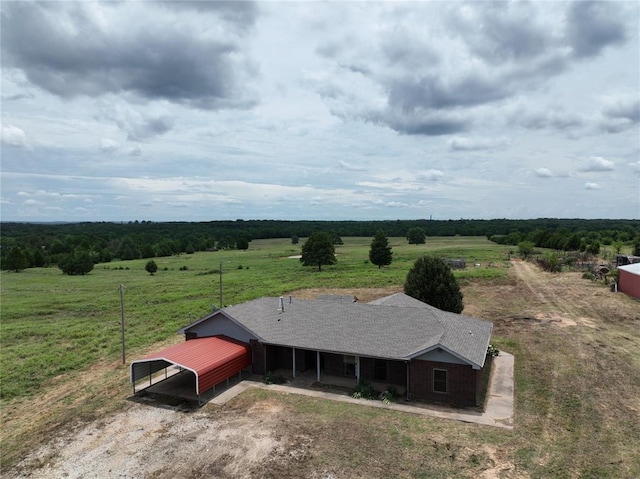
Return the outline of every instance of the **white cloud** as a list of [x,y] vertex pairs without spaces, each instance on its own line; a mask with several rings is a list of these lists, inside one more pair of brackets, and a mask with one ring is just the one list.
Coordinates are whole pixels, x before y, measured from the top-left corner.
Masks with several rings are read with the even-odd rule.
[[509,144],[509,141],[505,138],[490,139],[484,138],[477,138],[455,137],[448,141],[449,146],[452,151],[465,151],[484,150],[488,150],[503,147]]
[[586,172],[594,172],[611,171],[615,169],[615,165],[613,161],[604,158],[599,156],[594,156],[589,159],[588,164],[581,168],[581,171]]
[[27,137],[24,131],[21,129],[12,125],[0,125],[1,131],[1,137],[2,143],[14,147],[23,148],[27,146]]
[[116,151],[119,147],[119,143],[116,141],[110,139],[104,138],[103,137],[100,141],[100,150],[106,153],[110,153]]
[[535,170],[536,175],[539,177],[544,178],[548,178],[553,177],[553,175],[551,171],[549,169],[545,168],[539,168]]
[[588,182],[586,183],[585,184],[585,189],[590,190],[599,190],[603,188],[597,183],[589,182]]

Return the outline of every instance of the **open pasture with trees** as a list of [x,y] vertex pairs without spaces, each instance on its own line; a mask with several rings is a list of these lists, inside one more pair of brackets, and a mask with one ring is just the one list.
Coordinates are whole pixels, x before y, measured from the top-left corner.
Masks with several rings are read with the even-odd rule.
[[[2,314],[2,360],[0,364],[2,391],[2,473],[36,471],[59,459],[63,452],[43,452],[20,465],[19,458],[60,436],[68,446],[81,426],[92,424],[96,435],[110,424],[127,424],[111,417],[131,410],[128,362],[162,345],[183,340],[174,331],[220,304],[220,269],[222,265],[223,306],[263,296],[309,297],[324,292],[352,293],[364,300],[401,290],[410,267],[426,253],[449,259],[465,257],[468,268],[453,272],[464,294],[464,313],[494,321],[494,345],[515,355],[515,427],[513,431],[403,414],[262,391],[243,394],[224,407],[209,405],[200,412],[214,422],[262,424],[265,434],[281,438],[283,450],[275,449],[252,464],[250,450],[234,460],[228,453],[222,463],[204,465],[193,461],[215,456],[215,449],[227,441],[206,440],[207,454],[196,448],[198,441],[181,441],[181,460],[162,463],[164,477],[200,477],[207,473],[224,475],[227,467],[268,477],[319,477],[324,473],[339,477],[516,477],[640,477],[640,400],[640,309],[637,302],[581,277],[581,273],[545,273],[531,263],[508,260],[518,248],[489,242],[485,237],[427,237],[425,244],[409,245],[404,235],[388,237],[394,254],[392,264],[379,268],[368,260],[372,237],[342,237],[344,244],[335,247],[337,262],[321,269],[304,267],[298,260],[305,237],[295,246],[290,238],[253,240],[248,250],[223,250],[154,258],[158,270],[152,275],[145,269],[148,259],[99,263],[85,276],[66,276],[57,268],[29,268],[19,273],[1,272]],[[119,284],[124,284],[127,354],[127,365],[121,365]],[[175,418],[183,426],[194,418],[186,415]],[[162,413],[163,428],[169,428],[169,412]],[[203,435],[211,429],[203,426],[197,430]],[[304,455],[298,451],[304,441]]]

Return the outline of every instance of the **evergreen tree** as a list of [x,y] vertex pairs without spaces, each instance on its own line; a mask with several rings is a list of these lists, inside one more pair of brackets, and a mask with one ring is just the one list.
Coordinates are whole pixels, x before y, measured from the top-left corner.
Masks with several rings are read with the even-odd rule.
[[294,234],[291,237],[291,242],[294,246],[295,245],[299,243],[299,239],[298,235]]
[[456,279],[448,265],[444,263],[441,259],[429,256],[424,256],[416,261],[407,275],[404,286],[404,293],[423,302],[442,310],[457,313],[461,313],[464,307],[463,302],[463,297]]
[[392,260],[392,249],[388,244],[388,239],[383,230],[379,230],[376,234],[371,243],[369,254],[369,260],[380,268],[391,264]]
[[94,266],[93,260],[89,251],[83,250],[78,250],[70,254],[62,257],[58,260],[58,267],[62,270],[64,274],[71,275],[84,275],[90,272]]
[[323,264],[327,265],[334,264],[338,261],[335,256],[335,249],[332,236],[326,232],[319,231],[312,234],[302,246],[302,255],[300,259],[304,266],[318,265],[318,271],[321,271],[321,267]]
[[141,251],[141,258],[146,259],[155,257],[156,253],[154,247],[149,243],[145,243],[142,248]]
[[153,275],[156,271],[157,273],[158,268],[157,264],[152,260],[151,260],[147,262],[145,266],[145,270],[151,275]]
[[28,267],[28,260],[26,255],[24,251],[18,246],[14,246],[10,251],[6,258],[4,259],[2,267],[7,270],[18,272]]

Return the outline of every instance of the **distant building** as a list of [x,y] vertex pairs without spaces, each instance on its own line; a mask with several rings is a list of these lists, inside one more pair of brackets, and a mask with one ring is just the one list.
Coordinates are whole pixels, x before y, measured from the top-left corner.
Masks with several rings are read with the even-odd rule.
[[623,255],[620,254],[616,255],[616,267],[632,264],[640,263],[640,256],[627,255]]

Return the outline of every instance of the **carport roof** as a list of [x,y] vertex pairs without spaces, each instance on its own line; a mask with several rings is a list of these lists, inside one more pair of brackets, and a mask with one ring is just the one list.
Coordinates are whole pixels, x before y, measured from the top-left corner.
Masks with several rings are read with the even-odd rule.
[[[165,368],[167,363],[175,365],[192,372],[196,375],[196,394],[207,389],[208,384],[203,384],[203,380],[217,369],[233,360],[250,354],[249,346],[241,342],[225,336],[210,337],[193,339],[174,345],[148,355],[131,363],[131,381],[135,382],[148,374],[143,364],[161,365]],[[153,367],[152,369],[157,370],[161,367]]]

